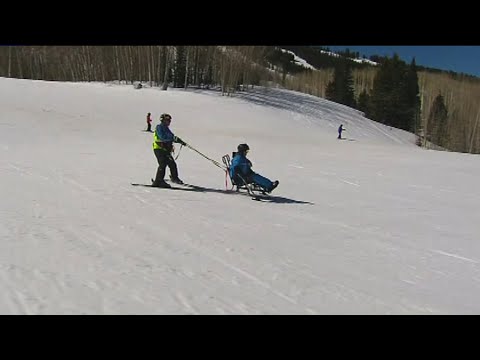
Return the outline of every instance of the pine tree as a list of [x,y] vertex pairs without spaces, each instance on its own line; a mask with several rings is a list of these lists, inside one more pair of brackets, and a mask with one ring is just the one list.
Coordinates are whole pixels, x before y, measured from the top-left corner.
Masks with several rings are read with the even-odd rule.
[[418,78],[416,64],[414,57],[407,71],[406,87],[407,99],[407,104],[410,110],[409,117],[408,128],[407,130],[412,132],[417,133],[419,128],[420,114],[420,100]]
[[292,54],[288,53],[282,53],[280,57],[280,62],[282,69],[282,85],[285,86],[286,76],[291,70],[293,66],[294,62],[294,57]]
[[335,81],[333,80],[327,84],[325,92],[326,99],[333,101],[337,101],[336,100]]
[[358,100],[357,109],[361,111],[365,114],[366,118],[370,116],[370,97],[365,89],[360,94]]
[[448,138],[447,127],[448,111],[445,104],[443,96],[440,93],[435,99],[431,107],[428,119],[428,133],[431,142],[437,145],[444,147],[448,144],[449,139]]
[[348,106],[355,107],[356,105],[354,91],[354,82],[352,74],[351,62],[345,62],[345,66],[344,81],[343,85],[344,95],[343,101],[342,103]]
[[339,62],[335,68],[334,77],[332,81],[327,85],[326,90],[326,98],[335,102],[349,106],[355,107],[355,102],[353,82],[353,77],[351,71],[351,67],[347,61],[348,60],[344,60]]
[[378,72],[374,80],[371,101],[371,115],[374,120],[402,129],[409,130],[410,128],[411,108],[408,88],[410,83],[407,76],[407,66],[395,53],[392,59],[385,59]]

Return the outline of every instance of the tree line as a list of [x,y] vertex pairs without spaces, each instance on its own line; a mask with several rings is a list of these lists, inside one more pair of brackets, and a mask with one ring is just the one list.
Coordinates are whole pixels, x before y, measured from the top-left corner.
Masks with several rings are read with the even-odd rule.
[[424,146],[431,143],[453,151],[480,153],[480,132],[479,125],[480,81],[474,77],[448,72],[431,72],[417,66],[414,59],[409,65],[396,56],[375,59],[380,61],[378,66],[354,62],[349,57],[357,57],[357,53],[345,52],[345,56],[331,56],[324,53],[329,48],[297,47],[284,47],[314,66],[318,70],[310,70],[296,64],[292,54],[273,46],[5,46],[0,48],[0,76],[18,78],[67,81],[118,81],[128,83],[141,82],[167,90],[169,86],[180,88],[195,87],[205,88],[216,87],[226,96],[255,85],[279,84],[286,88],[326,98],[361,110],[370,119],[417,134],[421,140],[419,144]]
[[136,81],[146,82],[151,86],[158,86],[166,90],[168,86],[181,87],[193,86],[202,87],[219,86],[224,94],[231,94],[241,84],[256,85],[265,74],[265,69],[254,65],[264,58],[265,48],[256,46],[234,46],[229,47],[207,46],[9,46],[0,48],[0,75],[8,77],[34,79],[65,81],[121,81],[132,84]]
[[[417,135],[417,144],[421,146],[470,153],[480,153],[480,106],[480,81],[476,77],[448,72],[419,71],[414,58],[409,65],[394,54],[392,58],[384,57],[379,65],[372,71],[368,69],[354,69],[356,63],[344,58],[337,60],[329,81],[325,81],[327,76],[323,78],[324,94],[317,94],[335,102],[359,109],[369,118],[381,123],[411,132]],[[320,77],[318,75],[314,78],[303,77],[303,91],[310,91],[309,82],[313,82]]]

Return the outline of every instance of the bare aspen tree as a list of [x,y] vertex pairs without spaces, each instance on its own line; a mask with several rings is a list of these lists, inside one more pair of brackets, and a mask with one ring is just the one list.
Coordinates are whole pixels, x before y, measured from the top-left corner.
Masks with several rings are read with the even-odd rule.
[[151,46],[149,46],[147,47],[148,53],[148,78],[149,86],[152,87],[152,73],[153,63],[152,61],[153,59]]
[[102,81],[105,82],[106,82],[105,65],[105,63],[109,60],[105,59],[105,55],[104,48],[101,48],[100,51],[101,64],[100,71],[101,71]]
[[199,47],[195,46],[193,48],[193,67],[192,82],[194,86],[197,86],[198,72],[198,48]]
[[132,85],[135,79],[135,71],[134,62],[135,56],[134,58],[133,50],[132,46],[126,46],[126,61],[128,62],[129,68],[129,75],[128,80],[129,80]]
[[134,47],[133,52],[137,55],[133,57],[135,58],[137,63],[136,65],[138,73],[137,72],[136,77],[134,73],[134,80],[138,80],[141,81],[143,80],[142,61],[143,54],[142,53],[143,47],[139,46],[135,48]]
[[187,89],[188,82],[189,68],[189,62],[190,48],[188,45],[186,48],[186,59],[185,74],[184,89]]
[[170,48],[169,46],[165,46],[164,48],[165,52],[165,70],[163,83],[162,88],[162,90],[167,90],[168,88],[168,77],[170,69]]
[[122,80],[123,82],[124,80],[127,85],[130,75],[129,66],[128,55],[127,50],[128,52],[127,46],[121,46],[119,47],[120,53],[120,62],[122,66],[123,74]]
[[24,77],[23,74],[22,62],[21,61],[23,51],[22,49],[18,49],[18,51],[16,51],[16,55],[18,68],[18,74],[19,78],[23,78]]
[[241,74],[242,66],[243,61],[245,61],[243,54],[242,55],[240,51],[240,47],[233,47],[229,55],[230,59],[230,65],[229,74],[230,72],[229,81],[229,96],[236,91],[239,81],[239,75]]
[[82,58],[84,73],[84,80],[90,82],[90,74],[88,52],[88,46],[82,46],[82,52],[83,60]]
[[8,77],[11,77],[11,72],[12,56],[12,48],[10,45],[8,48],[9,52],[8,50]]
[[162,62],[163,47],[159,46],[158,47],[158,57],[157,74],[157,86],[159,86],[162,81],[162,73],[163,67],[162,67],[164,64]]
[[227,66],[225,57],[220,54],[220,68],[221,82],[221,86],[222,96],[226,94],[226,90],[227,72]]
[[470,143],[469,152],[472,153],[473,151],[473,147],[475,136],[476,131],[478,124],[480,116],[480,108],[477,113],[477,114],[474,127],[472,132],[471,135],[471,139]]
[[121,72],[119,56],[118,47],[116,46],[114,46],[114,59],[116,67],[117,73],[118,82],[119,81],[121,81]]

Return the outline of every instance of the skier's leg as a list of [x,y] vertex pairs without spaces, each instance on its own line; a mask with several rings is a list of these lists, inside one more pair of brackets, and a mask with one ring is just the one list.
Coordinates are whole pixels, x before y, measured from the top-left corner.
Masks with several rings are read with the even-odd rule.
[[157,159],[158,165],[156,176],[154,181],[154,185],[159,185],[165,183],[164,179],[167,163],[167,156],[165,155],[169,155],[164,151],[159,149],[155,149],[154,152]]
[[273,191],[279,184],[279,181],[277,180],[273,182],[267,178],[255,173],[251,176],[252,182],[257,184],[263,188],[269,193]]
[[260,186],[268,191],[273,187],[273,184],[271,180],[267,178],[256,173],[251,176],[251,178],[252,182]]
[[180,180],[178,174],[178,170],[177,165],[172,155],[170,153],[167,157],[167,164],[170,170],[171,177],[170,175],[172,182],[183,184],[183,181]]

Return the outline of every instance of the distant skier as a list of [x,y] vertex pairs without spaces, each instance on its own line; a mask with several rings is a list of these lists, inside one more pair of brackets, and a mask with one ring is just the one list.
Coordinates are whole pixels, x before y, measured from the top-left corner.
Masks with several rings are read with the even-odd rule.
[[157,170],[156,177],[152,185],[155,187],[162,187],[167,188],[172,187],[164,181],[166,166],[169,167],[171,175],[170,177],[172,182],[179,184],[183,184],[183,182],[178,176],[178,171],[176,163],[171,153],[173,152],[173,142],[183,145],[187,144],[181,139],[173,134],[169,127],[172,119],[171,115],[163,113],[160,118],[161,123],[157,125],[154,134],[153,149],[159,165]]
[[152,118],[151,120],[151,115],[150,111],[147,115],[147,120],[146,118],[147,124],[147,130],[145,131],[152,132],[151,127]]
[[260,175],[256,173],[251,169],[252,165],[251,161],[245,157],[250,149],[248,144],[240,144],[237,148],[238,151],[234,157],[233,157],[230,169],[230,175],[233,181],[237,184],[244,184],[243,178],[247,183],[253,183],[258,185],[265,189],[269,193],[275,189],[279,184],[278,180],[273,182],[267,178]]
[[342,139],[341,134],[342,136],[342,131],[346,131],[347,130],[343,128],[343,124],[342,123],[338,129],[338,138],[336,139]]

